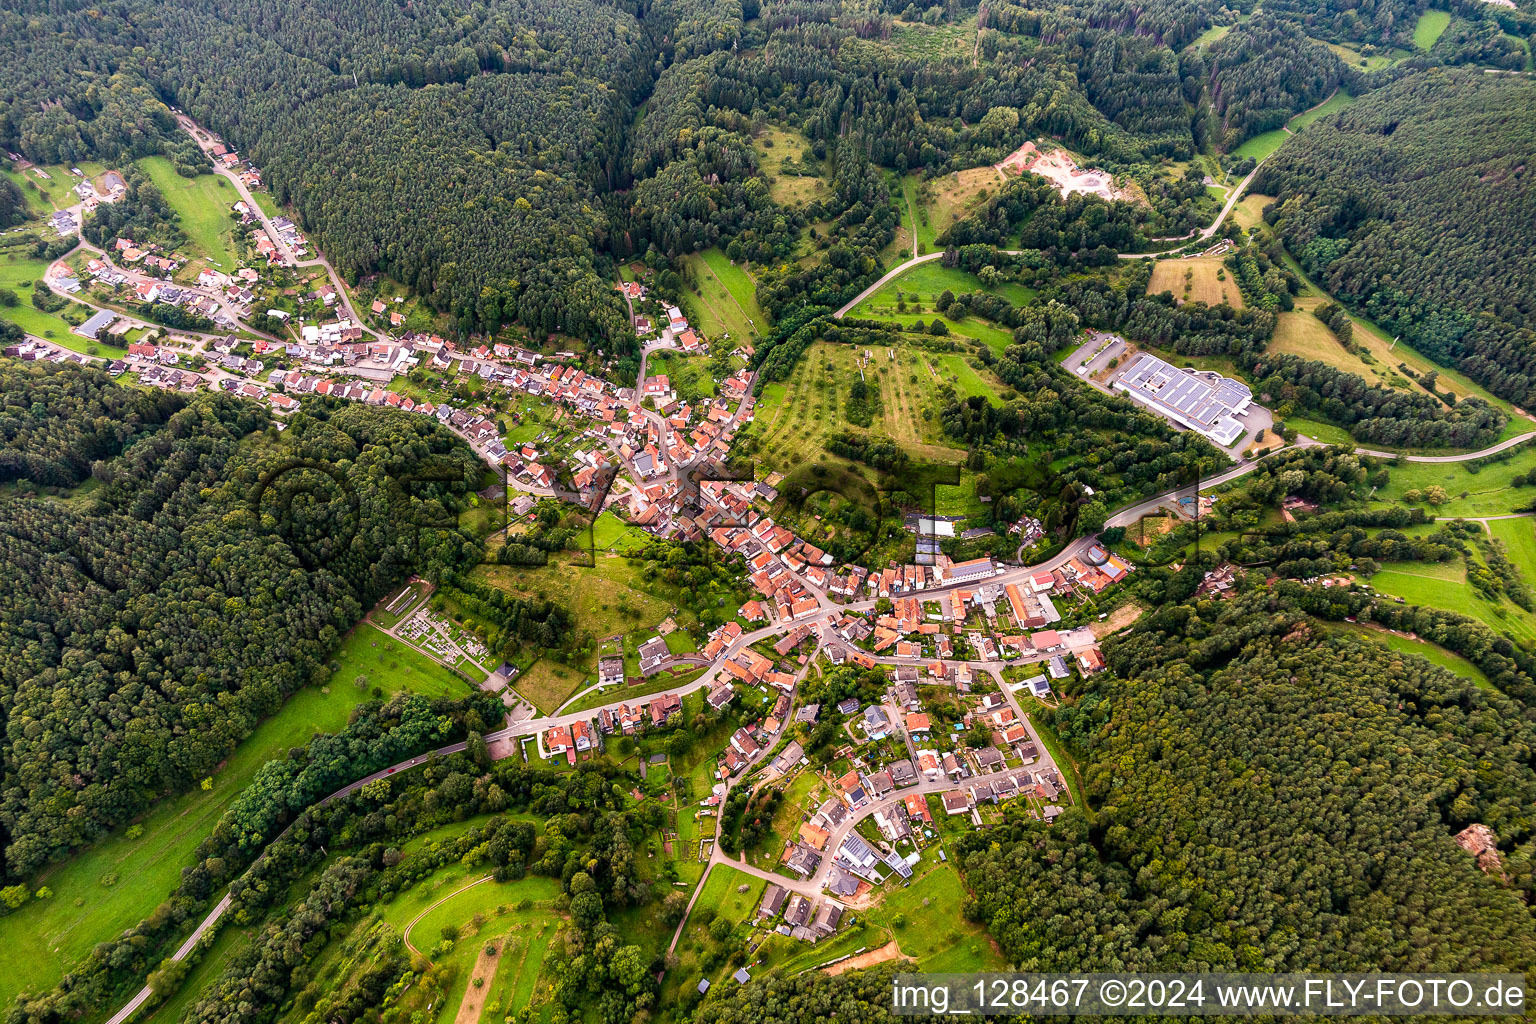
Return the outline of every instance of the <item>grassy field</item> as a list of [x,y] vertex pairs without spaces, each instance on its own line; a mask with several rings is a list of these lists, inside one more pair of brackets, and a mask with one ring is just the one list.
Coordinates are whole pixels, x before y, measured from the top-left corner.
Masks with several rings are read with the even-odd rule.
[[916,21],[897,21],[884,45],[904,56],[926,61],[949,59],[972,60],[977,34],[975,15],[949,24],[930,25]]
[[[768,125],[757,135],[753,144],[758,156],[759,168],[769,183],[771,196],[778,204],[794,207],[828,197],[831,193],[825,174],[825,167],[811,155],[809,163],[804,158],[811,149],[811,142],[803,134]],[[787,157],[794,170],[787,173],[784,166]]]
[[1493,689],[1493,685],[1482,671],[1469,661],[1428,641],[1413,639],[1390,631],[1360,625],[1342,624],[1341,628],[1375,640],[1399,653],[1420,656],[1461,676],[1480,688]]
[[1420,16],[1414,28],[1413,39],[1415,46],[1422,50],[1429,50],[1448,27],[1452,17],[1450,12],[1442,10],[1426,10]]
[[212,945],[189,972],[173,995],[142,1021],[153,1021],[157,1024],[178,1024],[187,1008],[201,998],[205,989],[219,977],[230,958],[243,950],[250,939],[246,929],[227,925],[221,928]]
[[32,169],[11,172],[8,176],[21,187],[30,208],[39,213],[46,213],[56,209],[64,209],[77,204],[81,200],[72,190],[81,179],[70,173],[71,166],[77,167],[89,178],[95,178],[106,171],[105,165],[89,161],[71,165],[52,165],[41,168],[48,178],[42,178]]
[[41,187],[41,183],[33,183],[37,180],[28,172],[13,170],[0,171],[20,189],[30,212],[35,216],[44,216],[51,213],[54,208],[47,194]]
[[1003,969],[1004,961],[981,926],[965,920],[956,911],[964,901],[965,891],[953,864],[938,861],[936,853],[930,848],[908,885],[891,891],[880,906],[885,924],[904,954],[917,958],[917,970],[925,972],[977,972]]
[[[534,997],[537,980],[551,942],[563,925],[563,917],[552,905],[561,892],[558,880],[533,875],[514,882],[478,881],[486,870],[455,865],[439,870],[394,899],[375,908],[374,914],[357,925],[354,934],[382,922],[425,953],[449,934],[457,936],[450,951],[435,959],[454,968],[443,999],[424,1019],[444,1024],[454,1020],[469,984],[476,961],[487,944],[495,942],[501,954],[485,1000],[485,1014],[498,1007],[491,1020],[524,1006]],[[354,965],[335,945],[323,954],[314,971],[316,979],[328,985],[343,984]]]
[[[783,471],[815,458],[824,449],[827,438],[846,429],[860,430],[844,419],[848,391],[858,374],[857,362],[865,349],[818,343],[810,348],[793,369],[789,381],[764,388],[751,429],[761,440],[759,455],[767,463]],[[940,435],[936,416],[945,399],[934,386],[943,380],[931,361],[940,357],[913,347],[871,348],[871,359],[865,369],[866,379],[879,387],[880,411],[869,430],[892,439],[922,457],[943,461],[957,461],[963,453],[947,444]]]
[[147,174],[179,215],[182,227],[196,252],[204,256],[220,270],[230,272],[240,266],[233,248],[233,231],[235,224],[230,208],[239,198],[233,186],[221,175],[210,173],[191,179],[181,177],[166,157],[146,157],[137,161],[137,166]]
[[[482,565],[473,570],[476,578],[518,596],[547,598],[565,606],[575,615],[576,629],[599,642],[618,636],[623,636],[627,660],[632,662],[639,645],[654,635],[656,625],[671,614],[682,628],[690,628],[696,621],[694,614],[667,597],[663,584],[643,579],[640,566],[616,555],[599,556],[595,569],[562,563],[541,567]],[[517,690],[543,712],[552,711],[580,689],[595,682],[596,656],[594,643],[593,652],[568,665],[543,657],[522,672],[513,684]],[[722,595],[728,604],[734,597]]]
[[1285,129],[1275,129],[1252,137],[1247,140],[1237,147],[1233,152],[1237,157],[1251,157],[1256,160],[1262,160],[1281,146],[1289,136]]
[[696,284],[689,293],[695,325],[708,340],[715,341],[728,335],[734,342],[756,338],[767,321],[755,299],[755,285],[745,271],[731,263],[722,251],[717,248],[690,255],[688,259]]
[[1325,102],[1316,108],[1296,115],[1286,125],[1293,132],[1299,132],[1320,118],[1335,113],[1352,105],[1358,99],[1340,88]]
[[1367,56],[1355,47],[1335,42],[1323,43],[1351,67],[1372,71],[1384,69],[1405,58],[1412,55],[1409,51],[1397,49],[1384,53],[1380,52]]
[[[851,310],[848,316],[899,323],[910,329],[919,319],[929,324],[937,315],[934,303],[945,290],[957,295],[986,290],[976,276],[965,271],[941,266],[939,260],[915,266],[898,278],[889,282]],[[1011,331],[991,322],[974,317],[955,320],[945,317],[945,321],[951,334],[968,337],[986,344],[1000,355],[1012,341]],[[1034,290],[1015,282],[1003,282],[989,291],[1017,305],[1026,305],[1035,298]]]
[[1488,522],[1492,535],[1503,542],[1509,559],[1519,570],[1529,585],[1536,586],[1536,520],[1530,518],[1494,520]]
[[[1342,361],[1333,364],[1360,373],[1358,364],[1345,365],[1342,360],[1347,356],[1367,365],[1368,372],[1364,376],[1368,381],[1396,386],[1404,383],[1416,390],[1423,390],[1396,369],[1401,363],[1421,376],[1432,371],[1438,374],[1436,389],[1462,398],[1472,394],[1505,412],[1511,419],[1500,439],[1531,431],[1536,424],[1530,416],[1521,414],[1508,402],[1493,395],[1455,369],[1440,365],[1388,333],[1372,321],[1355,314],[1349,314],[1353,323],[1352,342],[1364,349],[1364,355],[1344,352],[1340,346],[1333,358]],[[1273,197],[1252,194],[1244,197],[1234,210],[1234,218],[1241,228],[1259,227],[1266,237],[1271,233],[1262,223],[1262,208],[1273,201]],[[1300,277],[1303,285],[1295,303],[1299,311],[1310,310],[1331,298],[1326,290],[1308,277],[1294,259],[1286,256],[1287,266]],[[1337,94],[1324,108],[1333,107],[1338,100]],[[1284,329],[1285,319],[1283,315],[1276,336]]]
[[687,356],[674,352],[663,351],[653,353],[648,357],[646,371],[649,376],[666,375],[672,387],[682,401],[695,404],[714,395],[716,389],[709,367],[709,360],[703,356]]
[[1536,491],[1510,486],[1513,478],[1536,468],[1536,444],[1528,444],[1517,449],[1509,459],[1486,466],[1475,472],[1470,471],[1467,463],[1404,463],[1391,467],[1389,483],[1375,493],[1376,500],[1399,501],[1407,490],[1425,490],[1431,486],[1443,487],[1451,498],[1434,511],[1437,516],[1476,516],[1499,515],[1522,510],[1530,505]]
[[624,550],[628,543],[641,540],[648,536],[644,531],[623,521],[611,512],[606,511],[601,513],[593,525],[594,546],[599,550]]
[[[328,687],[307,687],[291,697],[277,714],[260,725],[212,777],[210,786],[160,801],[137,824],[143,835],[130,840],[123,829],[38,876],[33,886],[47,885],[55,895],[47,901],[33,901],[0,920],[0,938],[18,955],[15,967],[0,979],[0,997],[10,1002],[18,992],[49,987],[93,947],[140,920],[172,891],[195,849],[260,766],[321,732],[335,732],[345,725],[353,707],[368,697],[375,685],[389,693],[405,689],[432,694],[468,694],[467,684],[365,623],[350,632],[333,660],[338,667]],[[368,675],[368,689],[358,689],[352,680],[359,674]]]
[[902,190],[916,217],[919,254],[937,249],[937,239],[955,223],[972,213],[1005,184],[994,168],[988,165],[950,173],[934,179],[924,179],[909,175],[904,178]]
[[1518,642],[1527,645],[1536,643],[1536,616],[1519,608],[1507,600],[1491,601],[1483,599],[1467,581],[1465,566],[1459,562],[1445,563],[1389,563],[1369,580],[1371,585],[1384,594],[1403,598],[1407,603],[1438,608],[1462,614],[1482,622],[1497,632],[1506,633]]
[[990,375],[983,377],[964,357],[954,354],[933,356],[925,353],[922,357],[928,364],[938,370],[941,378],[953,385],[962,397],[983,396],[993,405],[1000,406],[1002,401]]
[[1214,306],[1224,302],[1235,308],[1243,308],[1243,299],[1236,282],[1219,257],[1163,260],[1155,262],[1148,289],[1149,295],[1171,290],[1179,302],[1201,302]]
[[1190,45],[1198,49],[1206,47],[1222,38],[1231,30],[1232,26],[1212,26],[1199,35]]
[[[13,322],[29,333],[52,341],[66,348],[83,353],[107,356],[122,355],[126,350],[115,345],[92,341],[72,333],[71,327],[88,318],[93,311],[79,303],[71,303],[58,313],[47,313],[33,306],[31,301],[35,282],[42,280],[49,264],[31,257],[29,246],[24,249],[13,246],[0,250],[0,287],[14,291],[19,299],[15,307],[0,306],[0,318]],[[74,318],[74,323],[62,316],[66,311]]]

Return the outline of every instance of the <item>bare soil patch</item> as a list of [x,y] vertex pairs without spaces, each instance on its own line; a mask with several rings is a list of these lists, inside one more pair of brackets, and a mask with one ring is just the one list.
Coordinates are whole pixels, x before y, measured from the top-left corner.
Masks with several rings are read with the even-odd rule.
[[995,167],[1004,176],[1017,176],[1029,171],[1053,182],[1063,197],[1076,193],[1094,194],[1108,200],[1129,198],[1125,192],[1115,186],[1112,176],[1101,170],[1080,168],[1074,158],[1060,147],[1044,153],[1032,142],[1027,142]]
[[912,960],[900,951],[898,943],[892,940],[885,945],[839,962],[824,969],[825,974],[836,976],[847,971],[872,966],[897,959]]
[[1142,615],[1143,609],[1137,604],[1124,604],[1117,608],[1105,619],[1091,624],[1092,631],[1096,639],[1102,639],[1130,626]]
[[[506,938],[502,937],[495,940],[480,951],[472,974],[455,1018],[455,1024],[478,1024],[486,999],[490,992]],[[489,953],[486,949],[494,949],[495,953]]]

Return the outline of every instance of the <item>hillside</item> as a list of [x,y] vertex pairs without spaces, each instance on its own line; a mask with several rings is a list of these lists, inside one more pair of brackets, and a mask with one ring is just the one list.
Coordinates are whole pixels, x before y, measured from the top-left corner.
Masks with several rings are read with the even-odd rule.
[[1437,70],[1406,78],[1311,126],[1262,167],[1254,189],[1277,197],[1273,226],[1303,267],[1342,301],[1441,362],[1457,367],[1498,395],[1523,406],[1536,400],[1536,258],[1530,243],[1530,225],[1536,222],[1536,171],[1528,164],[1536,146],[1536,83],[1524,77]]

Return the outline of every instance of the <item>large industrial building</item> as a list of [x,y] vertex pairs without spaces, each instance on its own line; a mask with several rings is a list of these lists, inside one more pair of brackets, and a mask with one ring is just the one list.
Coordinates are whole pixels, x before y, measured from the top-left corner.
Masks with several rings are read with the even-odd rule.
[[1245,426],[1238,420],[1252,404],[1253,396],[1247,385],[1210,371],[1203,372],[1180,369],[1153,355],[1142,352],[1111,385],[1139,403],[1189,429],[1200,433],[1223,446],[1230,446],[1245,433]]

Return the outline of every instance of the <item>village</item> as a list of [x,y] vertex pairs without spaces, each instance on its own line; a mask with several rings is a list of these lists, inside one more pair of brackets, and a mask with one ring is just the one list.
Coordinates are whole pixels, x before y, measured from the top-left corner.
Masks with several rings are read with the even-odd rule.
[[[124,357],[105,360],[109,374],[179,391],[213,388],[268,404],[281,419],[328,398],[430,417],[465,440],[505,485],[509,526],[547,497],[571,502],[591,518],[605,512],[655,538],[709,544],[755,594],[693,654],[676,654],[659,633],[638,646],[637,673],[619,656],[602,657],[589,708],[539,716],[507,686],[516,667],[490,669],[485,649],[452,622],[410,605],[391,633],[403,642],[502,691],[509,715],[500,742],[520,737],[523,756],[572,767],[621,743],[690,729],[700,717],[730,727],[713,756],[707,792],[690,793],[691,854],[708,871],[719,863],[768,881],[755,917],[765,932],[816,944],[911,878],[925,859],[944,859],[943,836],[998,824],[1008,806],[1049,824],[1073,801],[1063,770],[1030,719],[1030,710],[1056,705],[1066,684],[1105,669],[1099,636],[1120,625],[1064,617],[1059,602],[1078,604],[1127,578],[1131,565],[1089,537],[1068,545],[1043,565],[1016,567],[989,557],[956,560],[943,551],[951,523],[917,516],[911,561],[876,565],[842,562],[776,518],[784,477],[697,480],[694,469],[724,463],[755,408],[748,341],[705,338],[680,309],[633,280],[618,283],[643,349],[635,386],[616,385],[579,352],[499,341],[463,343],[408,326],[404,314],[377,298],[360,314],[338,280],[312,280],[295,312],[263,303],[271,275],[323,264],[295,225],[243,197],[230,211],[249,230],[255,266],[198,272],[194,283],[175,283],[187,256],[121,236],[104,252],[85,246],[52,266],[48,283],[63,294],[112,294],[131,306],[167,303],[214,327],[212,331],[163,328],[102,307],[74,333],[124,345]],[[727,851],[727,820],[791,793],[796,813],[761,843],[772,860],[755,865]],[[212,137],[189,128],[221,169],[247,189],[260,187],[260,173]],[[4,352],[22,359],[83,360],[87,357],[34,337]],[[676,380],[666,370],[714,352],[716,369],[703,388]],[[547,426],[534,436],[512,436],[519,409],[533,407]],[[658,691],[674,668],[703,667],[681,687]],[[1013,524],[1026,545],[1042,535],[1038,520]],[[853,694],[824,695],[831,679],[858,681]],[[247,329],[254,316],[283,336]]]

